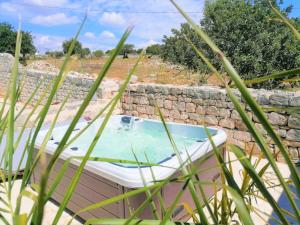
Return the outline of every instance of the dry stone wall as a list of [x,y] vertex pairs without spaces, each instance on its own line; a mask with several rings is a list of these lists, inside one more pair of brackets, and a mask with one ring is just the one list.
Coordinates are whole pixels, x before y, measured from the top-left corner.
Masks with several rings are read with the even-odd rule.
[[[221,127],[228,132],[228,142],[237,144],[242,147],[246,147],[249,152],[252,149],[257,150],[253,137],[251,136],[224,90],[216,87],[203,86],[197,87],[190,87],[162,85],[148,84],[131,84],[122,99],[121,106],[123,113],[141,117],[159,119],[158,115],[155,109],[155,101],[162,111],[167,120],[183,123],[196,124],[204,124]],[[300,150],[300,119],[284,111],[269,111],[267,114],[269,120],[288,147],[290,155],[294,159],[298,159]],[[250,89],[253,95],[262,106],[266,108],[279,107],[300,107],[300,92],[293,93],[291,92],[278,91],[254,90]],[[261,125],[255,117],[248,106],[246,106],[239,93],[235,90],[235,94],[242,103],[255,124],[264,134],[266,134]],[[272,151],[276,151],[275,147],[269,138],[268,138]],[[281,156],[278,156],[278,160],[281,160]]]
[[[26,101],[36,88],[39,83],[42,82],[39,88],[37,93],[34,97],[35,102],[44,92],[50,93],[52,86],[52,82],[58,73],[46,72],[38,70],[27,69],[20,66],[19,69],[19,80],[24,80],[24,85],[21,93],[20,100]],[[84,78],[73,76],[68,75],[61,86],[56,95],[54,101],[61,102],[70,93],[69,101],[74,101],[83,100],[95,80],[88,78]],[[2,53],[0,55],[0,89],[3,94],[7,89],[10,77],[14,58],[10,54]],[[102,90],[103,89],[99,88],[96,93],[94,97],[95,100],[102,98]],[[22,78],[24,75],[24,79]]]

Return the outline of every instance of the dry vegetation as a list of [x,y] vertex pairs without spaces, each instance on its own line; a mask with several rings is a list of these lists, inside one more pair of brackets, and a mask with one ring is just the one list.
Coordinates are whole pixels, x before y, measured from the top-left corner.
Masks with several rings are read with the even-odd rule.
[[[181,67],[162,62],[159,58],[144,58],[139,67],[135,75],[137,76],[139,82],[157,83],[164,84],[191,85],[196,85],[205,82],[207,78],[207,75],[203,75],[191,72]],[[82,73],[89,73],[92,77],[96,77],[98,72],[102,67],[105,62],[106,58],[84,59],[76,59],[74,58],[70,60],[67,69],[69,71],[74,71]],[[119,58],[116,59],[108,73],[107,77],[115,79],[123,79],[127,75],[130,68],[135,64],[136,58],[132,57],[127,59]],[[48,58],[46,59],[32,60],[28,61],[28,65],[34,62],[46,62],[56,67],[56,68],[60,68],[63,62],[63,59]]]

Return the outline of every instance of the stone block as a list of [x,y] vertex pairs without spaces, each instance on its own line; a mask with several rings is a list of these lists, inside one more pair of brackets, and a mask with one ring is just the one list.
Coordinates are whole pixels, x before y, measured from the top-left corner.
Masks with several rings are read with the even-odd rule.
[[206,115],[204,118],[206,123],[210,125],[218,125],[218,121],[219,122],[217,117],[212,115]]
[[251,134],[247,132],[243,131],[234,131],[234,138],[241,141],[250,142],[251,140]]
[[192,113],[196,111],[196,105],[195,104],[190,102],[191,103],[186,103],[186,112]]
[[271,94],[270,97],[270,102],[272,105],[287,106],[289,105],[290,98],[292,97],[292,94],[291,94],[284,92],[276,92],[278,93]]
[[274,125],[276,125],[283,126],[287,124],[287,120],[288,120],[285,116],[275,112],[270,112],[272,113],[268,114],[268,118],[270,123]]
[[176,109],[180,111],[185,111],[185,102],[180,102],[177,101],[173,102],[173,109]]
[[241,120],[234,120],[235,122],[235,127],[237,130],[244,131],[248,131],[248,129],[244,122]]
[[291,97],[290,101],[290,105],[293,106],[299,107],[300,105],[300,91],[296,92],[296,94],[292,97]]
[[206,108],[206,113],[207,115],[211,115],[218,116],[219,114],[219,109],[217,107],[213,106],[210,106]]
[[165,100],[164,103],[163,107],[167,109],[172,109],[172,101],[170,100]]
[[181,116],[179,110],[171,110],[170,113],[170,118],[175,119],[181,119]]
[[233,120],[231,119],[225,118],[227,119],[221,119],[219,123],[219,126],[226,128],[233,129],[235,126],[235,124]]
[[205,107],[201,106],[197,106],[196,111],[197,114],[204,115],[205,113]]
[[292,115],[290,115],[288,119],[288,126],[291,128],[296,128],[300,129],[300,118],[296,116]]
[[298,129],[292,129],[288,130],[286,135],[286,139],[292,141],[300,142],[300,130]]

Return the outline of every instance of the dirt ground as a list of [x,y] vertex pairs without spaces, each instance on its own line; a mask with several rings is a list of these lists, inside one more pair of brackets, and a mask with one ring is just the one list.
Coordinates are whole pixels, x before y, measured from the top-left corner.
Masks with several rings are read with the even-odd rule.
[[[192,72],[181,67],[167,63],[162,62],[162,60],[158,58],[144,58],[141,62],[135,74],[138,78],[139,82],[166,84],[189,85],[197,85],[206,81],[209,75],[205,75]],[[69,61],[67,68],[67,71],[75,71],[81,73],[89,73],[92,77],[96,77],[98,73],[103,66],[107,58],[89,59],[74,59],[74,58]],[[134,65],[137,59],[136,57],[132,57],[127,59],[117,58],[114,62],[108,73],[107,77],[121,80],[125,78],[129,71]],[[47,58],[48,59],[36,60],[29,60],[28,64],[39,62],[48,63],[56,67],[56,68],[60,68],[63,62],[63,59]],[[208,79],[210,85],[219,85],[214,79]]]

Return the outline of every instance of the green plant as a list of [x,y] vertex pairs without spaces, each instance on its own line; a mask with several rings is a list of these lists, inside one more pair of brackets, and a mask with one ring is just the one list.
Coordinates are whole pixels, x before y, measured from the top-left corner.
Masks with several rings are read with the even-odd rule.
[[[0,23],[0,52],[5,52],[9,53],[14,54],[16,50],[15,48],[17,36],[17,32],[15,30],[10,24],[6,23]],[[33,55],[35,54],[36,50],[35,46],[33,44],[33,38],[31,33],[30,32],[22,31],[22,45],[20,51],[21,56],[22,60],[24,60],[26,56]]]
[[[294,69],[300,66],[299,58],[300,48],[296,41],[283,23],[278,23],[275,14],[265,0],[254,1],[236,0],[218,0],[216,1],[206,1],[203,18],[200,23],[204,30],[224,53],[231,62],[241,77],[246,80],[258,78],[265,75],[281,71]],[[191,50],[191,46],[184,40],[185,36],[189,38],[191,42],[203,51],[213,64],[219,70],[225,70],[219,60],[203,40],[199,37],[188,23],[184,23],[179,30],[175,29],[172,30],[173,35],[168,37],[164,37],[161,56],[166,60],[184,65],[192,69],[207,72],[207,67],[199,59],[196,53]],[[257,88],[281,88],[287,86],[278,80],[269,80],[251,85]],[[295,25],[295,29],[299,29],[299,24],[296,19],[290,18],[288,22]],[[280,11],[285,14],[289,13],[290,8]],[[279,6],[273,1],[277,9]]]
[[[178,170],[181,174],[157,181],[152,185],[130,191],[124,194],[118,195],[74,212],[76,215],[120,201],[145,192],[147,197],[143,203],[126,219],[104,218],[91,218],[85,224],[142,224],[146,225],[163,224],[174,225],[179,223],[172,221],[172,212],[178,204],[182,204],[186,212],[192,219],[195,224],[230,224],[237,222],[244,224],[255,224],[250,213],[263,214],[260,210],[253,207],[251,203],[251,198],[261,198],[272,207],[278,218],[270,218],[279,224],[289,224],[285,216],[292,216],[299,224],[300,220],[299,209],[295,202],[300,195],[299,173],[289,158],[286,148],[268,121],[262,109],[250,94],[237,72],[223,53],[199,26],[194,23],[190,18],[175,2],[171,1],[188,22],[198,36],[211,48],[231,79],[233,84],[240,92],[246,102],[278,148],[278,153],[282,154],[291,172],[291,178],[287,181],[295,187],[297,192],[293,194],[289,188],[272,155],[266,140],[250,119],[241,103],[232,92],[232,87],[227,84],[221,74],[204,53],[187,38],[190,47],[207,66],[223,82],[229,97],[261,150],[261,154],[256,162],[252,161],[252,154],[246,155],[243,149],[234,145],[230,145],[226,148],[237,157],[231,160],[231,155],[223,156],[221,150],[213,142],[209,132],[206,132],[218,162],[218,167],[222,171],[220,183],[208,180],[200,180],[198,176],[199,168],[188,159],[184,161],[165,122],[163,114],[157,106],[157,110],[176,155],[181,164]],[[1,213],[0,220],[5,224],[31,224],[38,225],[42,223],[45,207],[63,177],[66,170],[70,164],[72,158],[67,159],[53,182],[47,190],[47,185],[50,172],[63,150],[73,142],[78,136],[101,116],[104,116],[104,122],[100,125],[86,154],[76,158],[81,161],[58,209],[53,224],[57,224],[71,197],[80,178],[83,168],[88,160],[110,162],[119,162],[151,166],[159,166],[148,162],[126,161],[119,159],[111,159],[90,157],[90,154],[101,135],[112,112],[120,99],[145,52],[142,52],[115,96],[77,136],[71,137],[72,132],[110,68],[114,60],[121,51],[132,28],[127,29],[117,45],[110,55],[73,119],[53,155],[48,162],[44,161],[46,145],[69,96],[67,96],[61,104],[37,154],[34,154],[35,142],[38,134],[44,123],[50,107],[56,93],[66,76],[64,72],[75,46],[77,38],[84,23],[83,21],[67,52],[64,62],[59,73],[55,79],[46,86],[47,90],[51,88],[50,94],[45,91],[36,102],[31,102],[39,87],[40,83],[25,103],[22,109],[16,113],[16,104],[22,90],[22,82],[18,84],[18,61],[21,47],[22,33],[18,32],[16,44],[15,61],[12,69],[10,85],[4,97],[4,103],[0,109],[0,142],[2,142],[5,132],[7,137],[5,152],[0,161],[4,163],[4,172],[0,173],[2,183],[0,184],[1,192],[6,198],[0,198],[1,206]],[[19,139],[23,134],[29,120],[33,120],[35,125],[31,130],[23,154],[28,153],[28,158],[22,179],[20,193],[11,193],[17,177],[12,173],[12,165],[14,150],[19,144]],[[273,184],[269,180],[264,178],[267,169],[272,169],[288,197],[288,202],[292,205],[293,212],[282,210],[269,191]],[[173,201],[167,208],[159,195],[162,187],[173,182],[182,183],[183,189],[174,194]],[[36,189],[37,193],[29,192],[27,186],[33,171],[40,160],[41,168],[41,183],[31,185]],[[32,107],[17,138],[14,137],[16,119],[23,115],[24,110],[31,103]],[[279,73],[247,82],[259,82],[271,79],[279,79],[288,75],[291,79],[298,75],[297,71],[293,70],[283,73]],[[232,165],[233,161],[237,161],[243,166],[242,177],[242,183],[238,184],[235,179]],[[189,191],[197,209],[193,209],[188,205],[180,202],[180,198],[185,191]],[[153,220],[139,220],[140,213],[149,205],[153,208]],[[31,198],[34,203],[29,213],[22,213],[21,204],[24,197]],[[204,189],[205,185],[211,185],[216,187],[216,196],[211,199],[206,199]],[[273,9],[280,19],[290,27],[300,42],[300,36],[297,30],[274,8]],[[155,212],[154,198],[159,199],[163,213],[162,218],[158,217]],[[269,162],[260,168],[259,163],[262,157],[266,157]],[[12,194],[18,194],[17,202],[12,202]],[[217,189],[219,185],[222,189],[221,197],[218,196]],[[38,116],[33,118],[34,112],[39,111]],[[12,216],[10,221],[4,214]],[[204,163],[207,158],[203,158],[200,163]],[[39,109],[41,102],[46,103]]]

